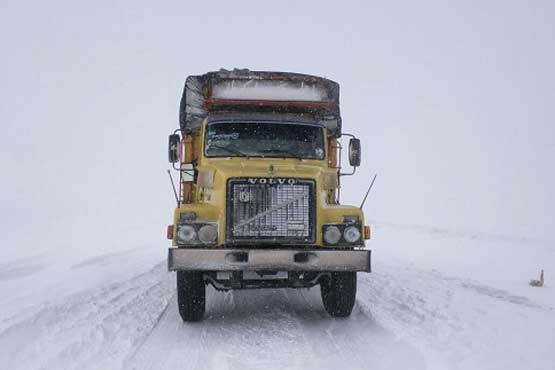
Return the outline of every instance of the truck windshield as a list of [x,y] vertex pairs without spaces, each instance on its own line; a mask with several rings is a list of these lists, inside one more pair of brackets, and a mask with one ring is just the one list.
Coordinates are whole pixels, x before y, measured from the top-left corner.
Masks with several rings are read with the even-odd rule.
[[254,122],[219,122],[208,124],[205,139],[205,156],[210,157],[235,157],[239,156],[254,157],[288,157],[306,159],[324,159],[324,149],[323,128],[315,125],[292,123]]

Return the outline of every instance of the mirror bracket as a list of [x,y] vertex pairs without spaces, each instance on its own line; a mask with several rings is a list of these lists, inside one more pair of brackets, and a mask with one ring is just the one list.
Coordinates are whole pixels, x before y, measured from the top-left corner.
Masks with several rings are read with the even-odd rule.
[[355,174],[358,166],[360,166],[361,154],[361,149],[360,140],[353,135],[348,133],[343,133],[342,136],[347,136],[351,138],[349,142],[349,147],[348,151],[349,163],[353,168],[352,172],[348,173],[339,173],[340,176],[350,176]]

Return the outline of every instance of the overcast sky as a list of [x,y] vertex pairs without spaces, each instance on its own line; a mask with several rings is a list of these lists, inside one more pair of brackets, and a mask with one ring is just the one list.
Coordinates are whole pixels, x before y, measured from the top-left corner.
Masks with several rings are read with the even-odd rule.
[[553,240],[554,221],[555,97],[555,2],[519,1],[374,2],[370,1],[304,2],[285,1],[259,2],[185,2],[95,1],[89,5],[73,1],[2,2],[0,16],[0,101],[2,186],[0,191],[2,245],[9,259],[69,246],[107,249],[151,241],[165,248],[164,232],[174,205],[165,172],[167,136],[177,125],[179,99],[185,76],[225,68],[293,71],[326,76],[340,83],[344,130],[362,137],[364,161],[356,177],[344,180],[343,202],[359,203],[372,173],[380,174],[365,208],[369,218],[379,221],[431,226]]

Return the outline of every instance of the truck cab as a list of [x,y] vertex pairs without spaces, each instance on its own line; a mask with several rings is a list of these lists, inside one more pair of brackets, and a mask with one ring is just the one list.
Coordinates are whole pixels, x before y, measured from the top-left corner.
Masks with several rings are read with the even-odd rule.
[[[168,270],[176,271],[179,312],[184,321],[198,321],[204,316],[206,296],[205,289],[208,284],[219,290],[255,288],[307,288],[320,285],[324,307],[333,317],[349,316],[355,301],[357,272],[370,272],[370,250],[365,248],[365,240],[370,238],[370,227],[365,225],[362,210],[358,207],[340,204],[341,150],[341,118],[339,112],[339,87],[337,83],[320,77],[292,73],[239,70],[222,71],[187,77],[180,107],[180,126],[169,138],[169,159],[180,176],[173,222],[168,228],[167,236],[172,244],[168,252]],[[354,167],[352,174],[360,163],[360,141],[349,134],[349,161]]]

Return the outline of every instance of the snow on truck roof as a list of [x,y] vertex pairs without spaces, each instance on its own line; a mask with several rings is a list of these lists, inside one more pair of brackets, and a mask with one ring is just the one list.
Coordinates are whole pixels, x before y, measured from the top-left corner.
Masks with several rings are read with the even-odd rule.
[[326,78],[303,74],[286,72],[252,71],[244,69],[229,71],[223,69],[217,72],[210,72],[203,75],[193,76],[188,76],[186,80],[180,106],[180,129],[185,132],[191,132],[199,129],[205,117],[219,115],[243,114],[247,113],[295,116],[301,119],[314,120],[320,122],[335,136],[341,136],[341,120],[339,108],[339,84]]

